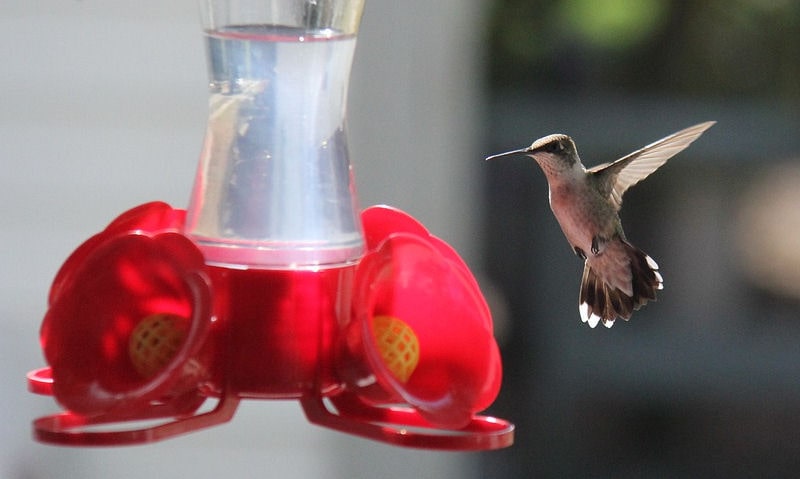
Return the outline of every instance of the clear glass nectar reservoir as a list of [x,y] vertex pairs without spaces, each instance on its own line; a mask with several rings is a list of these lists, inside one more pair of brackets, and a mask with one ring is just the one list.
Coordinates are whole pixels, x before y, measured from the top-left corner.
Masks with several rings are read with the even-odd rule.
[[343,34],[333,29],[250,24],[238,26],[228,26],[205,32],[210,73],[210,93],[208,126],[187,220],[187,232],[197,241],[210,263],[265,268],[328,267],[351,263],[363,254],[363,241],[348,150],[345,119],[348,83],[356,39],[355,34]]

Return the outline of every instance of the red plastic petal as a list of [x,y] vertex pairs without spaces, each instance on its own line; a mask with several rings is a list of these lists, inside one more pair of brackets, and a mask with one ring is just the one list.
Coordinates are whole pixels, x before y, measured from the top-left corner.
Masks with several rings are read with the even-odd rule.
[[133,208],[123,213],[114,220],[101,232],[91,237],[79,246],[66,260],[57,273],[52,283],[48,300],[51,305],[72,278],[75,271],[92,251],[107,241],[118,235],[139,232],[147,232],[152,234],[170,231],[179,231],[183,226],[185,219],[185,211],[174,209],[164,202],[150,202]]
[[427,237],[430,235],[427,229],[419,222],[411,216],[396,208],[383,205],[379,205],[370,207],[364,210],[361,215],[367,249],[372,250],[377,249],[381,243],[391,235],[398,233],[406,233],[422,237]]

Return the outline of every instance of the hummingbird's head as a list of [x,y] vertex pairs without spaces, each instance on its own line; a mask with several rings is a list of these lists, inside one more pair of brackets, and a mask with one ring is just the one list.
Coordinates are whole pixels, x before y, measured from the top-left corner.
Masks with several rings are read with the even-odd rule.
[[562,134],[552,134],[536,140],[529,147],[522,150],[522,153],[532,158],[544,169],[546,173],[550,170],[557,172],[565,170],[572,169],[579,161],[576,147],[573,141],[569,136]]
[[562,134],[552,134],[536,140],[529,147],[495,155],[488,157],[487,160],[506,156],[517,155],[525,155],[530,157],[538,163],[548,178],[554,177],[561,173],[577,168],[582,168],[574,142],[569,136]]

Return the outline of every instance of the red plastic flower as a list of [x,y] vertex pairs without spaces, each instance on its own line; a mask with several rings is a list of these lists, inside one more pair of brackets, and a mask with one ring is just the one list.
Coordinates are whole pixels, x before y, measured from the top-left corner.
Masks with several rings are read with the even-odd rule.
[[199,406],[202,399],[193,394],[193,388],[207,371],[197,358],[208,331],[212,307],[211,295],[202,254],[190,240],[178,232],[183,222],[184,213],[163,203],[148,203],[122,214],[103,231],[86,241],[68,258],[56,276],[50,294],[50,307],[44,319],[41,332],[42,347],[52,370],[54,396],[68,409],[84,415],[106,415],[128,417],[152,408],[153,404],[169,404],[168,413],[185,412]]
[[387,404],[401,400],[413,406],[431,423],[443,427],[457,429],[469,423],[475,413],[489,406],[498,393],[501,379],[501,359],[493,336],[491,316],[477,283],[464,262],[449,245],[429,233],[420,223],[401,211],[387,207],[372,207],[362,213],[368,252],[357,267],[354,301],[354,320],[346,333],[349,354],[370,367],[359,372],[357,367],[349,371],[351,384],[357,384],[364,399]]

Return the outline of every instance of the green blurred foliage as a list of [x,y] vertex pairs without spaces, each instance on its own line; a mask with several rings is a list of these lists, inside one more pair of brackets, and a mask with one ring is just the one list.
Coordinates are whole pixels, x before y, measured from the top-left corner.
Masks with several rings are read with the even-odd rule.
[[667,0],[494,0],[489,29],[490,50],[489,61],[491,86],[496,89],[511,88],[582,91],[590,90],[650,93],[657,92],[716,97],[778,98],[800,104],[800,2],[792,0],[708,0],[700,2]]

